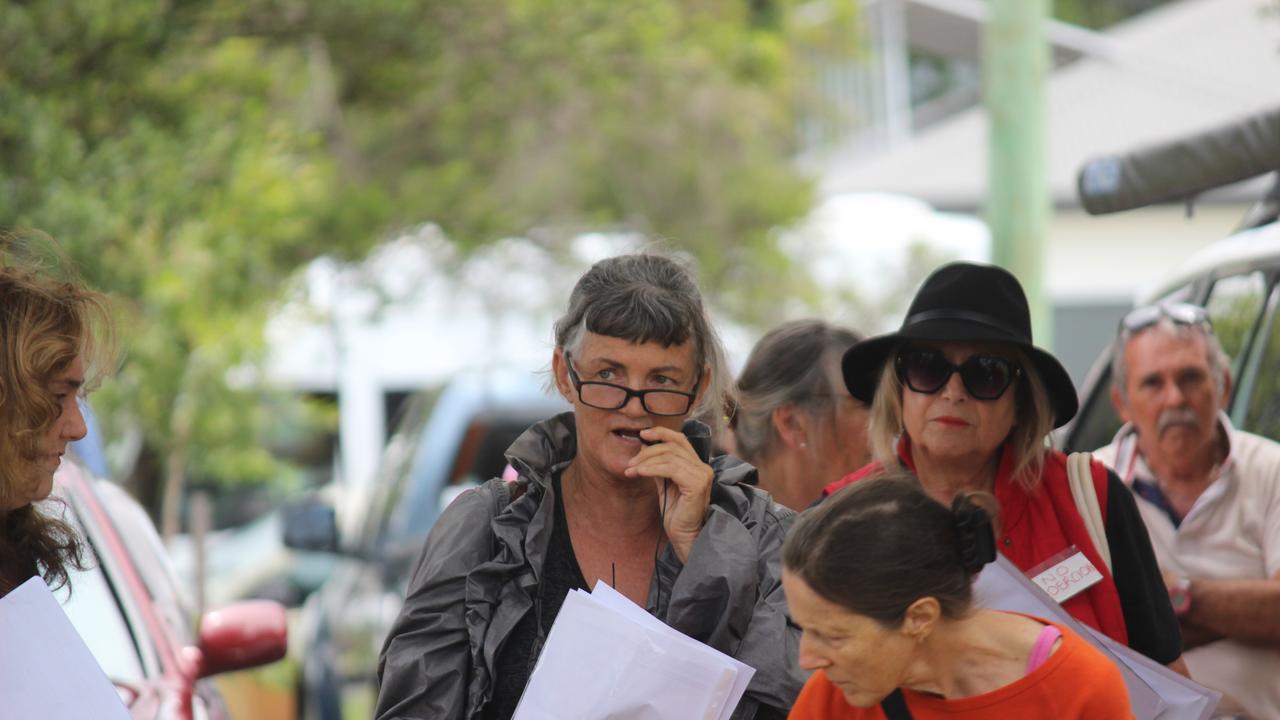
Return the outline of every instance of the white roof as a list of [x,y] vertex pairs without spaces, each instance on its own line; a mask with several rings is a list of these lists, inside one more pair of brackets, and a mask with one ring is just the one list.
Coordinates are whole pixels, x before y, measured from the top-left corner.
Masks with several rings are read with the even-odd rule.
[[[912,49],[943,57],[963,59],[977,63],[981,56],[982,30],[989,21],[991,8],[986,0],[863,0],[861,6],[864,14],[893,3],[901,8],[908,43]],[[1064,62],[1079,58],[1082,54],[1093,55],[1109,52],[1104,38],[1097,32],[1056,20],[1047,20],[1045,34],[1054,62]]]
[[[1280,104],[1280,17],[1264,15],[1263,8],[1274,5],[1264,0],[1183,0],[1143,14],[1105,33],[1111,51],[1085,58],[1051,73],[1046,84],[1049,147],[1047,161],[1048,183],[1056,205],[1076,205],[1075,179],[1080,166],[1091,157],[1135,148],[1203,131]],[[972,210],[983,206],[988,188],[988,121],[985,109],[979,105],[922,132],[902,147],[876,156],[834,155],[822,168],[822,193],[887,192],[917,197],[941,209]]]
[[[527,239],[511,238],[480,249],[466,257],[431,225],[385,244],[358,266],[343,266],[323,257],[307,266],[292,297],[269,320],[266,332],[270,351],[265,370],[269,379],[295,389],[329,391],[355,378],[376,388],[405,390],[435,386],[464,371],[492,367],[514,367],[534,372],[549,367],[553,350],[552,328],[579,276],[595,261],[646,246],[643,237],[614,234],[584,234],[573,239],[566,248],[545,247]],[[718,330],[735,361],[746,356],[755,333],[724,318],[716,318]]]

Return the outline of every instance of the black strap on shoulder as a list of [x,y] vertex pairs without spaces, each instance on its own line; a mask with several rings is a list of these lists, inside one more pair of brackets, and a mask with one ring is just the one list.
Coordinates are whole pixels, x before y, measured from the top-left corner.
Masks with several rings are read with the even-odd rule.
[[891,694],[887,696],[881,701],[880,706],[885,715],[888,720],[911,720],[912,716],[906,704],[904,695],[900,689],[895,689]]

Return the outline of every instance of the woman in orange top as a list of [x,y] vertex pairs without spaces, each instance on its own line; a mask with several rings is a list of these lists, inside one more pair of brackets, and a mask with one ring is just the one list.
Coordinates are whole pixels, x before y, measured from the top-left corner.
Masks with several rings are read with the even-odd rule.
[[957,496],[950,511],[924,493],[908,473],[895,473],[891,476],[854,483],[800,518],[785,545],[783,583],[793,619],[804,629],[798,659],[804,669],[814,671],[788,717],[803,720],[970,718],[1038,718],[1102,720],[1133,717],[1120,671],[1105,656],[1066,628],[1030,616],[972,608],[971,578],[996,555],[990,515],[967,495]]

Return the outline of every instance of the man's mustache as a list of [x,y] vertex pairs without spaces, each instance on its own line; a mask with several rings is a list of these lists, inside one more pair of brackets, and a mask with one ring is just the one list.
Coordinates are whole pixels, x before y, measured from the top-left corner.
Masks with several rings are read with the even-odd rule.
[[1169,428],[1176,425],[1188,425],[1194,428],[1198,428],[1200,424],[1200,419],[1190,408],[1177,408],[1163,411],[1159,416],[1157,428],[1158,432],[1162,433]]

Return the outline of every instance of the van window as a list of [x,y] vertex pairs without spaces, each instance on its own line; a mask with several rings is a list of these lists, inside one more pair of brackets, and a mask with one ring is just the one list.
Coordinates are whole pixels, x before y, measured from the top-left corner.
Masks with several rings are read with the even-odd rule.
[[[1240,428],[1275,440],[1280,440],[1280,307],[1280,287],[1273,289],[1266,319],[1262,324],[1254,344],[1255,348],[1244,371],[1237,373],[1236,409],[1231,420]],[[1244,418],[1239,418],[1240,410],[1244,410]]]
[[1214,331],[1232,362],[1234,376],[1239,377],[1247,347],[1247,341],[1253,331],[1266,300],[1267,280],[1262,270],[1223,278],[1214,282],[1205,305],[1214,327]]
[[408,490],[410,471],[423,430],[439,395],[439,391],[422,391],[407,401],[384,450],[373,490],[374,495],[367,518],[361,518],[366,525],[359,529],[362,549],[371,551],[381,545],[390,517],[401,503],[401,498]]

